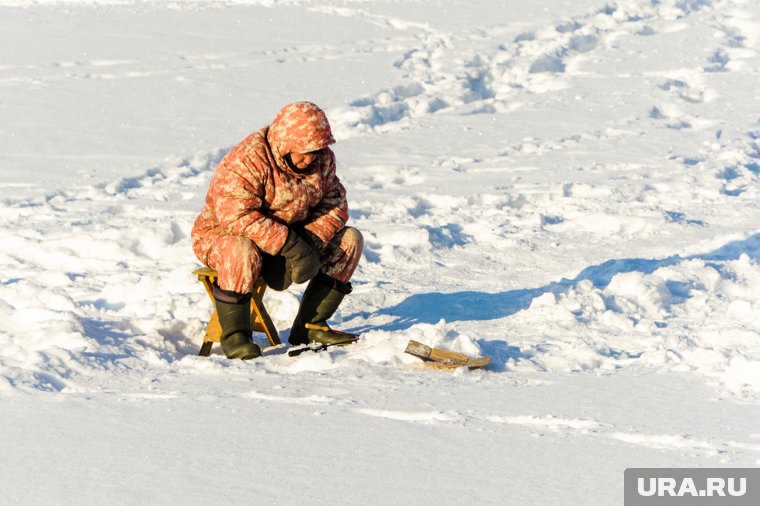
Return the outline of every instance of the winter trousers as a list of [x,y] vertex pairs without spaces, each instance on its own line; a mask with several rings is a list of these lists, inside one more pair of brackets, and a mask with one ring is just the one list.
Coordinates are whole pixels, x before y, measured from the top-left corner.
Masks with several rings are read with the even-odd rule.
[[[196,243],[194,249],[196,255],[204,264],[218,271],[217,285],[222,289],[244,294],[252,292],[255,280],[261,275],[262,268],[267,263],[263,260],[267,255],[262,253],[251,239],[240,236],[216,236]],[[345,283],[349,281],[355,270],[363,251],[363,237],[359,231],[351,227],[343,227],[319,253],[322,272],[339,281]]]

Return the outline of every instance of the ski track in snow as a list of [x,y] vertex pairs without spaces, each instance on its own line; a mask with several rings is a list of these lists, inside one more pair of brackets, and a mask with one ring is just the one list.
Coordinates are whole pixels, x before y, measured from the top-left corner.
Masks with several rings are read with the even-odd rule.
[[643,434],[635,432],[617,432],[613,426],[589,419],[563,418],[550,415],[540,416],[529,415],[525,416],[512,416],[480,415],[475,413],[449,412],[434,411],[430,412],[405,412],[364,409],[356,409],[362,414],[411,423],[436,424],[453,424],[471,429],[473,423],[489,422],[495,424],[516,425],[530,431],[533,437],[544,437],[547,433],[564,437],[603,438],[663,451],[690,452],[705,456],[719,456],[735,451],[760,454],[760,444],[748,442],[709,440],[686,434]]
[[[658,451],[692,455],[699,458],[718,458],[725,462],[747,460],[753,461],[760,458],[760,444],[753,441],[739,441],[723,438],[707,438],[687,433],[675,434],[649,433],[634,429],[623,433],[615,424],[587,418],[573,418],[551,415],[503,415],[485,414],[470,410],[406,411],[357,407],[357,401],[343,396],[310,395],[306,397],[273,395],[255,391],[240,394],[241,398],[251,399],[257,402],[282,404],[304,407],[317,407],[312,416],[334,415],[338,412],[350,411],[361,415],[383,419],[393,423],[432,425],[445,425],[457,430],[498,430],[500,426],[512,426],[525,431],[528,436],[534,438],[554,437],[565,438],[579,438],[593,440],[611,440],[625,445],[636,446]],[[174,394],[126,393],[120,395],[126,399],[163,400],[177,398]],[[758,437],[750,434],[749,439]]]
[[[170,56],[159,55],[151,61],[151,69],[146,70],[144,62],[133,60],[86,60],[53,62],[46,65],[12,65],[0,67],[0,87],[50,87],[67,80],[126,80],[164,76],[175,76],[176,81],[186,81],[194,74],[220,70],[231,71],[254,68],[268,62],[311,63],[343,58],[347,52],[360,53],[388,53],[397,51],[404,43],[400,40],[386,41],[369,39],[362,41],[354,41],[349,45],[306,45],[287,47],[275,50],[227,53],[182,53]],[[1,73],[18,73],[33,74],[34,77],[5,76]]]
[[[313,62],[344,57],[348,51],[398,53],[395,68],[403,77],[397,85],[359,97],[329,112],[340,140],[400,136],[440,117],[466,118],[532,110],[546,97],[606,77],[604,65],[624,65],[610,56],[659,36],[668,42],[696,30],[709,30],[711,47],[672,67],[649,60],[628,69],[629,77],[648,89],[648,105],[635,113],[572,127],[572,133],[515,139],[482,149],[478,157],[441,155],[427,166],[416,160],[403,165],[383,161],[346,173],[353,222],[366,234],[366,256],[356,276],[356,290],[336,317],[345,328],[364,331],[364,341],[353,348],[291,358],[274,353],[254,366],[257,373],[284,376],[388,370],[415,376],[427,374],[403,350],[409,338],[469,354],[494,356],[490,370],[465,374],[484,377],[552,372],[673,371],[695,376],[732,395],[754,399],[760,389],[760,230],[752,221],[760,194],[760,114],[748,125],[730,125],[712,105],[726,91],[718,87],[722,75],[746,71],[757,78],[759,23],[747,2],[723,0],[620,0],[548,26],[490,26],[450,33],[428,24],[377,14],[362,6],[298,4],[319,13],[358,18],[399,31],[395,39],[355,41],[353,45],[304,46],[237,54],[191,54],[154,61],[148,70],[137,60],[97,60],[0,67],[0,87],[47,87],[62,79],[137,79],[151,75],[256,65],[265,61]],[[204,377],[246,375],[246,365],[228,363],[216,351],[210,360],[194,357],[211,304],[191,272],[197,263],[190,249],[189,232],[214,169],[228,148],[166,160],[140,175],[101,184],[72,187],[38,198],[4,198],[0,204],[0,260],[5,267],[0,282],[0,306],[6,316],[0,324],[0,393],[47,391],[84,394],[166,374]],[[462,428],[514,426],[533,435],[589,438],[683,454],[758,460],[760,443],[678,434],[629,431],[604,420],[537,414],[499,414],[468,410],[405,410],[365,405],[338,395],[280,396],[253,390],[241,396],[254,401],[350,412],[395,423],[443,425]],[[698,139],[663,153],[642,150],[640,157],[590,161],[613,145],[640,146],[643,128],[676,141],[690,135]],[[298,304],[298,291],[268,292],[265,301],[283,340]],[[537,274],[546,258],[594,258],[601,250],[620,253],[557,273]],[[664,244],[653,257],[626,256],[628,240],[648,240]],[[567,155],[574,170],[537,175],[535,169]],[[154,400],[182,397],[183,392],[119,393],[127,398]],[[435,182],[461,176],[462,187],[443,191]],[[508,280],[492,273],[514,272]]]
[[295,405],[319,405],[321,410],[315,414],[325,414],[327,409],[349,410],[363,415],[380,418],[395,422],[429,425],[449,425],[465,431],[488,427],[493,428],[504,425],[519,427],[530,433],[531,437],[540,438],[549,435],[553,437],[570,437],[614,440],[625,444],[668,452],[692,454],[703,457],[715,457],[736,459],[747,458],[755,460],[760,456],[760,445],[754,442],[704,438],[691,434],[669,434],[645,433],[635,429],[627,432],[621,432],[615,424],[587,418],[573,418],[551,415],[502,415],[484,414],[472,410],[458,411],[454,410],[406,411],[356,407],[357,401],[338,397],[321,396],[297,397],[272,396],[255,392],[250,395],[255,399]]

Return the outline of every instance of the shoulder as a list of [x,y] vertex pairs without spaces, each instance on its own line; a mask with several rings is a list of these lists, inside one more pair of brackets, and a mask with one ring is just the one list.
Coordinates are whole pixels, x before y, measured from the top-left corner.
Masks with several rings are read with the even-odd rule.
[[334,175],[336,171],[336,158],[334,153],[332,149],[328,147],[323,149],[323,152],[320,157],[320,171],[322,175],[328,177]]
[[238,172],[246,168],[248,173],[257,174],[265,172],[271,158],[265,136],[264,129],[251,134],[237,144],[225,155],[219,167]]

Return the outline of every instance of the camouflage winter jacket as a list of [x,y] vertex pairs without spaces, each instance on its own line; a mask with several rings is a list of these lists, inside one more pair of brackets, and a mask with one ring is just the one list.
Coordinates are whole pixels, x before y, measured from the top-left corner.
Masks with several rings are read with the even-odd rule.
[[[278,253],[287,238],[290,225],[300,222],[309,231],[327,244],[349,219],[345,190],[336,174],[335,155],[328,146],[335,143],[325,113],[315,105],[305,101],[288,105],[282,109],[271,125],[253,133],[232,149],[221,161],[210,184],[203,210],[195,221],[192,233],[193,249],[201,259],[201,243],[206,243],[221,235],[243,236],[252,240],[262,252],[274,255]],[[312,163],[308,173],[301,174],[291,169],[284,157],[290,153],[304,153],[322,150]]]

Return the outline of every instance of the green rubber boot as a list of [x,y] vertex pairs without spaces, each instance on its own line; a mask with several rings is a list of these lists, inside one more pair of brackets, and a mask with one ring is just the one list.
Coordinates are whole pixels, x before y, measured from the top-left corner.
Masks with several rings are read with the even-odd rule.
[[215,286],[215,303],[222,332],[220,343],[223,351],[228,358],[246,360],[261,357],[261,350],[259,346],[251,341],[252,332],[250,310],[250,295],[241,297],[237,303],[218,300]]
[[300,345],[315,342],[326,344],[346,343],[357,336],[354,334],[332,330],[326,322],[335,312],[344,298],[352,289],[350,283],[342,283],[320,272],[309,283],[303,295],[298,313],[293,323],[288,341],[292,345]]

